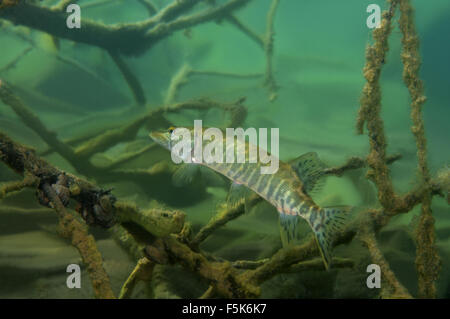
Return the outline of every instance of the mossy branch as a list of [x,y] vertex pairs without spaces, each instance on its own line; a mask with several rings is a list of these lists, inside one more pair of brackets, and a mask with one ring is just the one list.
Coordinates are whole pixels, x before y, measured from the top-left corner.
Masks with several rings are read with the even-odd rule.
[[272,0],[270,8],[267,15],[267,19],[266,32],[264,38],[264,49],[266,56],[266,61],[265,84],[269,91],[269,99],[272,103],[277,97],[277,93],[278,87],[274,78],[273,71],[273,58],[274,36],[274,20],[275,16],[280,0]]
[[[218,210],[218,211],[205,226],[201,228],[190,243],[191,246],[195,249],[215,231],[229,222],[241,216],[245,213],[245,205],[246,204],[242,203],[234,207],[228,207],[227,204],[222,205]],[[252,205],[261,200],[259,196],[255,195],[249,200],[249,204]]]
[[20,0],[5,0],[0,3],[0,9],[1,9],[17,5],[18,4]]
[[33,175],[25,173],[25,178],[21,181],[5,182],[7,183],[0,184],[0,200],[6,197],[8,194],[19,191],[25,188],[38,186],[40,180]]
[[[323,171],[325,175],[330,175],[341,176],[346,172],[350,170],[360,169],[363,168],[367,167],[368,164],[366,159],[359,157],[351,157],[343,164],[339,166],[327,168]],[[402,158],[402,154],[395,154],[386,157],[386,164],[391,164],[396,161]]]
[[119,299],[126,299],[130,298],[136,285],[139,281],[143,281],[148,284],[151,280],[154,266],[154,263],[153,263],[145,257],[139,259],[134,269],[122,287],[120,292]]
[[97,248],[95,240],[93,236],[88,234],[86,228],[71,215],[67,211],[56,192],[50,184],[44,182],[42,189],[53,205],[55,210],[58,214],[59,219],[60,233],[62,236],[71,240],[72,245],[76,247],[83,261],[87,268],[96,297],[103,299],[111,299],[115,298],[114,294],[111,288],[109,278],[103,267],[103,262],[102,257]]
[[26,181],[32,183],[37,186],[38,194],[38,198],[43,205],[49,206],[49,199],[43,192],[42,186],[48,182],[56,192],[63,203],[67,205],[70,199],[74,200],[79,204],[77,209],[84,219],[90,223],[106,227],[111,226],[114,222],[114,207],[115,197],[110,194],[108,190],[102,189],[87,181],[65,172],[53,166],[35,154],[34,150],[15,142],[4,134],[0,132],[0,160],[17,173],[26,177]]
[[75,154],[80,158],[87,159],[96,153],[102,152],[119,143],[124,141],[131,140],[135,137],[139,129],[140,129],[153,113],[144,116],[130,122],[121,127],[108,130],[105,132],[88,140],[79,146],[75,150]]
[[386,284],[382,284],[381,291],[381,297],[389,299],[393,298],[398,299],[411,299],[412,297],[406,288],[399,282],[379,248],[375,237],[375,233],[373,227],[374,223],[370,219],[371,215],[367,213],[367,217],[363,222],[358,232],[358,238],[368,249],[373,263],[379,266],[381,270],[383,280]]
[[185,214],[179,211],[173,211],[158,209],[140,210],[133,204],[121,202],[117,202],[115,205],[116,209],[116,216],[119,223],[129,223],[131,222],[143,228],[155,237],[164,237],[174,233],[178,233],[183,229]]
[[370,152],[366,160],[373,171],[370,175],[377,186],[378,190],[378,197],[381,204],[388,210],[394,210],[398,197],[394,192],[389,170],[386,164],[386,139],[384,131],[384,125],[380,116],[381,108],[381,90],[379,82],[382,67],[385,62],[388,49],[388,38],[392,29],[392,20],[397,4],[397,0],[387,1],[391,4],[389,11],[383,13],[383,17],[380,28],[376,28],[373,32],[374,44],[367,47],[366,52],[366,64],[364,68],[364,76],[367,81],[363,89],[361,100],[361,105],[358,116],[357,123],[358,133],[362,134],[363,130],[364,124],[367,123],[368,134],[370,142]]
[[425,135],[424,122],[422,114],[422,108],[426,100],[423,83],[419,76],[420,65],[419,40],[415,27],[414,18],[414,12],[409,0],[399,0],[400,17],[399,22],[400,29],[402,32],[402,47],[403,79],[408,89],[411,99],[411,111],[412,125],[411,130],[415,138],[417,150],[418,164],[418,169],[424,191],[422,202],[421,214],[416,232],[417,253],[416,260],[416,267],[418,274],[418,290],[419,297],[426,298],[436,298],[436,290],[435,283],[439,275],[440,269],[440,260],[435,241],[434,217],[432,215],[431,205],[432,199],[432,189],[431,178],[427,162],[427,143]]
[[153,261],[160,264],[170,264],[177,263],[201,276],[213,286],[216,293],[220,296],[228,298],[243,298],[254,297],[259,294],[259,287],[253,285],[238,277],[238,270],[233,267],[230,262],[214,262],[208,261],[204,255],[193,251],[186,245],[179,242],[172,236],[158,239],[151,245],[147,246],[145,251],[148,258]]
[[[432,197],[435,192],[427,164],[426,155],[426,140],[421,109],[426,99],[423,92],[423,84],[419,77],[420,60],[418,35],[415,30],[412,7],[409,0],[390,0],[390,10],[384,13],[381,28],[374,30],[373,35],[375,43],[367,48],[366,63],[364,74],[367,81],[363,93],[357,125],[358,131],[362,133],[364,123],[367,123],[368,132],[371,150],[367,160],[371,169],[368,176],[376,184],[378,191],[378,197],[383,207],[391,214],[408,211],[418,203],[422,203],[422,210],[416,235],[417,247],[416,267],[418,272],[419,284],[419,296],[429,298],[436,297],[435,282],[438,276],[440,267],[440,260],[435,243],[434,220],[431,210],[431,203]],[[400,16],[399,23],[402,34],[402,48],[403,78],[411,97],[411,105],[412,131],[416,141],[418,161],[418,168],[421,180],[420,187],[403,196],[397,195],[394,191],[389,171],[386,162],[386,139],[380,114],[381,106],[381,92],[379,82],[382,66],[385,62],[386,54],[388,50],[388,37],[391,31],[391,20],[398,5],[400,9]]]
[[[324,264],[322,258],[315,258],[311,260],[302,261],[291,266],[285,271],[288,273],[296,273],[306,271],[317,270],[321,270],[325,271],[326,269]],[[354,261],[350,259],[346,258],[332,258],[333,269],[342,268],[352,268],[354,265]]]

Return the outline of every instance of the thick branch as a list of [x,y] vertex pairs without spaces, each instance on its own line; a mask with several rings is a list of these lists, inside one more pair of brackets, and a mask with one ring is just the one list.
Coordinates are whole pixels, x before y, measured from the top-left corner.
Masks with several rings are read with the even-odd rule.
[[148,258],[153,261],[161,264],[174,263],[178,263],[209,281],[218,295],[228,298],[244,298],[253,297],[259,294],[259,288],[239,278],[238,274],[238,270],[233,267],[230,262],[210,262],[204,255],[192,251],[188,246],[181,243],[172,236],[156,240],[153,244],[146,247],[146,253]]
[[141,22],[111,25],[107,25],[83,18],[80,29],[70,29],[66,27],[67,14],[45,7],[26,2],[21,2],[17,5],[2,9],[0,13],[0,17],[28,27],[46,32],[57,37],[101,47],[109,51],[120,53],[126,55],[138,55],[143,53],[160,40],[170,35],[174,32],[206,22],[218,19],[247,4],[251,0],[230,0],[226,3],[214,9],[205,11],[185,17],[180,17],[181,13],[185,12],[194,6],[199,1],[195,0],[177,0],[158,12],[155,16]]
[[439,275],[441,262],[437,251],[435,234],[434,221],[431,208],[432,196],[432,183],[427,161],[427,141],[425,135],[424,121],[422,114],[422,108],[426,100],[423,83],[419,76],[420,65],[419,40],[415,27],[414,16],[414,12],[409,0],[400,0],[400,15],[399,24],[403,35],[402,40],[402,61],[404,65],[403,74],[403,78],[411,97],[411,116],[413,124],[411,129],[416,141],[418,164],[418,169],[424,190],[422,204],[421,214],[418,227],[416,231],[417,255],[415,263],[418,274],[419,297],[426,298],[436,298],[436,281]]
[[102,257],[96,246],[95,240],[93,236],[89,235],[85,227],[81,224],[71,215],[67,212],[63,204],[53,188],[50,184],[46,183],[41,187],[53,205],[55,210],[58,214],[62,230],[61,233],[63,237],[69,238],[74,246],[76,247],[82,258],[83,262],[86,266],[97,298],[107,299],[111,299],[115,298],[114,294],[111,288],[109,278],[103,267]]

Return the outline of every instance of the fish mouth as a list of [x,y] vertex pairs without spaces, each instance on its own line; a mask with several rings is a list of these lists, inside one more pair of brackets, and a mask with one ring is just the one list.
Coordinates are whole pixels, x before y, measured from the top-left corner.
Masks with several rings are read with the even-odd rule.
[[167,137],[165,133],[156,131],[154,131],[149,133],[150,138],[155,142],[160,145],[165,147],[168,148],[170,147],[170,142]]
[[164,135],[162,132],[154,131],[149,133],[150,138],[154,140],[156,142],[160,142],[164,140],[165,140]]

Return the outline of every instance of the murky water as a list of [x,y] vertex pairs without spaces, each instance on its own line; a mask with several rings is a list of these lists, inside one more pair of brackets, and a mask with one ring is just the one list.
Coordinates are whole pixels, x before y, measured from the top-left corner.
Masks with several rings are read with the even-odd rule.
[[[365,158],[369,151],[368,135],[356,135],[356,118],[365,81],[362,71],[366,61],[366,45],[373,43],[372,31],[366,24],[368,4],[376,3],[384,10],[388,7],[384,1],[336,0],[280,1],[273,17],[273,51],[271,72],[267,72],[267,17],[272,0],[253,0],[226,13],[212,13],[235,1],[180,1],[182,9],[167,13],[170,1],[151,0],[158,13],[151,15],[141,1],[106,1],[80,0],[81,29],[67,27],[66,20],[70,13],[60,12],[49,18],[40,17],[39,5],[47,8],[58,1],[43,1],[0,10],[0,78],[49,131],[55,132],[58,140],[72,150],[69,156],[63,154],[34,126],[4,100],[0,104],[0,131],[15,141],[33,148],[53,166],[86,179],[113,194],[117,200],[135,204],[142,209],[159,208],[182,211],[192,227],[193,236],[213,218],[227,198],[230,182],[214,174],[197,174],[190,183],[181,186],[173,182],[172,175],[178,166],[173,164],[169,153],[149,139],[148,132],[173,126],[190,127],[200,118],[206,126],[224,128],[232,123],[245,128],[279,128],[279,158],[285,162],[312,151],[329,167],[339,166],[352,156]],[[81,266],[81,290],[66,287],[66,265],[82,263],[76,249],[57,233],[58,218],[53,209],[40,205],[33,187],[9,194],[0,200],[0,298],[89,298],[94,295],[86,268]],[[424,82],[427,100],[423,108],[428,151],[428,163],[432,177],[448,169],[450,151],[448,122],[450,55],[449,29],[450,2],[446,0],[420,1],[412,1],[422,60],[420,75]],[[402,158],[389,165],[394,189],[401,195],[419,186],[415,140],[411,132],[410,97],[402,78],[401,39],[397,10],[381,77],[382,113],[389,155],[400,153]],[[368,289],[366,267],[373,262],[360,241],[354,239],[347,245],[339,245],[333,251],[333,257],[350,259],[353,266],[333,267],[328,272],[320,268],[279,274],[261,283],[261,296],[271,298],[377,298],[381,289]],[[200,244],[201,251],[229,261],[254,261],[269,258],[282,247],[277,209],[264,200],[246,208],[247,212],[216,230]],[[393,217],[376,237],[380,249],[400,283],[416,298],[418,282],[415,266],[416,250],[414,232],[420,211],[420,204],[410,212]],[[310,194],[319,206],[351,205],[361,210],[381,207],[374,184],[366,179],[366,168],[346,172],[342,177],[328,176],[320,191]],[[187,271],[176,265],[157,265],[152,283],[137,285],[132,298],[198,298],[209,286],[200,275]],[[111,231],[92,226],[88,229],[95,237],[116,296],[137,262],[113,238]],[[435,222],[436,244],[442,263],[436,286],[438,298],[450,298],[450,218],[447,200],[435,195],[431,206]],[[144,32],[125,31],[120,34],[91,21],[106,24],[135,23],[153,18]],[[22,178],[0,162],[0,184]],[[312,239],[312,230],[302,221],[298,243]],[[206,12],[205,22],[184,26],[182,18],[197,18]],[[230,121],[231,109],[242,106],[246,109]],[[73,197],[68,208],[82,222]],[[173,28],[173,32],[158,31],[158,25]],[[109,129],[111,138],[104,138]]]

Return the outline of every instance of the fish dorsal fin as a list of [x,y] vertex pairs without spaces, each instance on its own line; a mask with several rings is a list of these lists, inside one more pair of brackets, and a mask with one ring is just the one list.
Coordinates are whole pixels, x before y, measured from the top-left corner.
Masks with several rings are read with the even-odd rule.
[[290,163],[292,167],[302,182],[304,187],[303,191],[309,194],[320,189],[321,186],[323,186],[323,179],[320,178],[324,176],[324,170],[326,166],[318,157],[317,153],[313,152],[308,153],[304,154],[293,160]]

